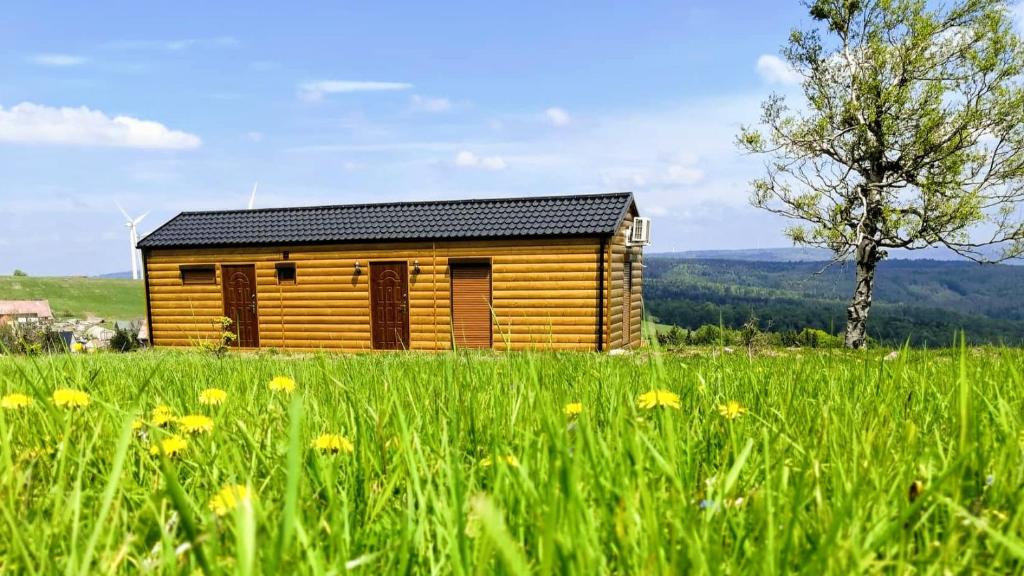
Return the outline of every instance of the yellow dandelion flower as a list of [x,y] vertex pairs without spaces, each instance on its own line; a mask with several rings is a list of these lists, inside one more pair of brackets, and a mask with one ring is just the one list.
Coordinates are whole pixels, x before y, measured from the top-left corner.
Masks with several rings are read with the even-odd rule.
[[134,418],[131,424],[132,431],[137,431],[141,430],[144,426],[144,421],[138,418]]
[[[516,456],[510,454],[508,455],[498,457],[498,462],[502,462],[513,468],[520,468],[520,463]],[[485,468],[493,466],[494,462],[491,457],[486,457],[480,461],[480,465]]]
[[214,422],[210,417],[203,415],[186,415],[177,420],[178,426],[184,431],[191,434],[203,433],[207,433],[213,430],[214,426]]
[[209,503],[209,508],[218,516],[225,516],[234,510],[243,503],[251,502],[252,496],[248,487],[244,485],[229,485],[224,487],[213,496]]
[[33,401],[32,398],[26,395],[18,393],[13,393],[3,396],[0,400],[0,408],[11,410],[15,410],[27,407],[31,405]]
[[573,416],[582,413],[583,409],[582,403],[576,402],[572,403],[565,404],[564,411],[565,415],[569,416]]
[[227,399],[227,392],[218,388],[210,388],[202,391],[199,396],[199,403],[205,405],[220,405]]
[[56,450],[51,446],[43,446],[41,447],[36,447],[23,451],[20,455],[20,459],[25,460],[38,460],[52,456]]
[[737,401],[731,400],[724,404],[718,407],[719,414],[725,418],[730,420],[738,418],[748,410]]
[[668,390],[661,389],[653,390],[643,394],[638,397],[638,403],[640,407],[649,410],[662,406],[676,409],[680,409],[680,396]]
[[75,342],[71,344],[71,351],[74,352],[78,353],[84,351],[84,345],[79,342]]
[[157,405],[152,411],[152,424],[158,427],[164,427],[173,422],[175,419],[172,409],[165,405]]
[[268,384],[269,389],[276,392],[281,392],[290,393],[294,391],[296,384],[292,378],[285,376],[276,376]]
[[174,457],[187,448],[187,441],[182,437],[175,435],[164,439],[150,449],[151,454],[158,455],[162,453],[169,457]]
[[918,480],[914,480],[911,484],[908,491],[908,499],[911,504],[922,494],[924,490],[924,486],[922,482]]
[[55,405],[62,407],[69,408],[78,408],[88,406],[91,400],[89,394],[81,390],[66,388],[62,388],[54,391],[52,398]]
[[354,452],[354,444],[347,438],[337,434],[324,434],[316,438],[312,443],[312,447],[323,453],[329,453],[336,454],[340,452],[350,453]]

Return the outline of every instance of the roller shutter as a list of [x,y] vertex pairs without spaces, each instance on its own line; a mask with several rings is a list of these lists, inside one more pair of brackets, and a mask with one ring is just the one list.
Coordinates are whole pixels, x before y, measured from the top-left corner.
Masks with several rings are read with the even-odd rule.
[[452,313],[452,325],[455,348],[490,348],[492,344],[491,283],[491,264],[452,264],[451,269]]

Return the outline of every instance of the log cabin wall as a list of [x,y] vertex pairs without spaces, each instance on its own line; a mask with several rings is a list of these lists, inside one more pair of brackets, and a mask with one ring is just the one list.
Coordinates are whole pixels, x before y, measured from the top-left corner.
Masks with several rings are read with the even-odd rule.
[[643,251],[640,249],[636,249],[633,254],[633,263],[632,272],[633,276],[632,287],[632,307],[631,311],[632,319],[631,324],[630,347],[635,348],[640,347],[643,341],[642,328],[644,307],[643,294],[643,276],[644,266]]
[[[567,350],[596,350],[599,306],[604,309],[604,350],[621,346],[622,260],[625,244],[621,229],[601,255],[599,238],[582,238],[380,243],[236,248],[147,248],[145,266],[152,343],[157,346],[191,346],[218,339],[217,319],[224,315],[221,264],[255,264],[260,347],[299,350],[363,351],[372,349],[369,292],[369,265],[375,261],[404,261],[408,263],[410,350],[447,350],[452,348],[449,272],[449,259],[490,259],[492,269],[493,345],[496,350],[550,349]],[[215,265],[216,284],[183,284],[181,266]],[[275,265],[287,261],[295,264],[295,283],[278,283]],[[605,257],[605,306],[598,305],[598,258]],[[635,345],[639,345],[639,308],[635,312]],[[356,261],[360,263],[362,274],[354,273]]]
[[[642,313],[642,249],[627,246],[627,240],[633,217],[637,215],[633,210],[630,215],[624,219],[615,235],[609,240],[608,255],[608,283],[609,288],[607,313],[609,330],[607,335],[608,349],[625,348],[638,348],[642,341],[641,331]],[[629,301],[629,311],[624,310],[627,300],[624,296],[625,281],[624,275],[627,252],[632,260],[632,279]],[[629,318],[629,334],[624,333],[625,324],[624,317],[628,312]]]

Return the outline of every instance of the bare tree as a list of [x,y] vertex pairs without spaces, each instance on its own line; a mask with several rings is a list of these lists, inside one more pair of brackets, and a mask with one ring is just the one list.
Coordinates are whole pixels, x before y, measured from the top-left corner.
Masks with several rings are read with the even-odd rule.
[[1014,32],[1008,5],[1000,0],[960,0],[945,6],[918,0],[816,0],[806,3],[814,23],[810,29],[793,31],[782,55],[802,79],[802,105],[791,109],[784,96],[773,94],[763,103],[760,127],[744,127],[737,138],[741,149],[766,156],[765,175],[753,182],[752,205],[802,222],[786,230],[793,243],[831,248],[837,260],[855,259],[857,284],[847,313],[846,346],[859,349],[865,345],[876,267],[891,248],[916,249],[939,245],[977,262],[997,262],[1024,254],[1024,84],[1024,50],[1021,38]]

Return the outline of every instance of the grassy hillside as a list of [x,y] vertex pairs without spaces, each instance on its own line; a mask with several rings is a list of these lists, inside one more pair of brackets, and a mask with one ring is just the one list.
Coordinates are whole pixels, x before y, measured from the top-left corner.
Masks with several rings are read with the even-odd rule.
[[[0,359],[0,394],[25,393],[33,404],[0,413],[0,513],[5,519],[0,564],[9,573],[195,573],[205,562],[216,573],[344,573],[346,564],[358,574],[693,574],[1019,573],[1024,546],[1020,489],[1024,467],[1024,386],[1021,351],[911,352],[885,363],[882,354],[806,353],[775,356],[607,356],[591,354],[374,355],[295,358],[267,355],[226,356],[156,352]],[[90,393],[89,405],[75,409],[56,407],[50,395],[62,385]],[[183,442],[163,466],[152,450],[175,435]],[[206,386],[226,391],[223,405],[203,405],[198,399]],[[639,399],[653,389],[666,389],[665,406],[647,409]],[[241,502],[217,500],[218,492],[233,484],[247,487]],[[296,384],[293,394],[268,389],[274,376],[289,376]],[[313,446],[322,434],[337,434],[335,454]],[[172,417],[160,428],[151,413],[166,404]],[[719,412],[730,400],[738,403],[732,420]],[[580,414],[565,414],[569,403],[579,403]],[[140,414],[146,422],[134,431],[130,425]]]
[[[782,331],[812,327],[834,332],[844,329],[846,305],[853,288],[854,272],[851,266],[834,266],[823,271],[824,262],[755,262],[712,260],[684,260],[653,256],[646,261],[645,301],[647,308],[659,321],[693,329],[703,324],[718,324],[720,320],[730,327],[738,327],[756,313],[763,328]],[[975,342],[1024,344],[1024,266],[981,266],[973,263],[942,261],[887,261],[880,264],[869,328],[872,337],[892,344],[910,338],[915,344],[948,345],[954,332],[963,328]]]
[[0,276],[0,299],[48,299],[55,316],[84,318],[91,315],[110,320],[135,320],[145,316],[145,302],[144,287],[141,281],[76,277],[28,277]]

